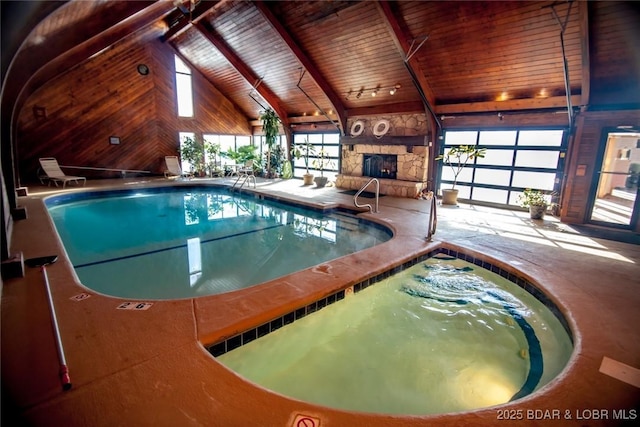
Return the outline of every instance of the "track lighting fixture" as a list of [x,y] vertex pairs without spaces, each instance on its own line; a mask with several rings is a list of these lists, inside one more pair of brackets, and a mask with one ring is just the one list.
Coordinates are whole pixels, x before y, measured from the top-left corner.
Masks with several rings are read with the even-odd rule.
[[363,94],[369,93],[372,97],[376,97],[381,91],[387,91],[388,89],[390,95],[394,95],[401,87],[400,83],[393,86],[385,86],[379,85],[371,88],[361,87],[357,92],[351,89],[345,94],[345,100],[349,100],[351,96],[355,93],[355,98],[360,99]]

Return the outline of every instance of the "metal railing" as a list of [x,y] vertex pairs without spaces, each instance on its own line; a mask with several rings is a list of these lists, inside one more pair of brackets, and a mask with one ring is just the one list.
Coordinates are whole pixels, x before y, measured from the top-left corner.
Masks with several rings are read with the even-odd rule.
[[430,202],[430,207],[428,221],[428,226],[426,238],[427,241],[431,241],[434,234],[435,234],[437,226],[437,213],[436,209],[437,203],[437,199],[432,191],[430,194],[429,198]]
[[[356,207],[368,207],[370,212],[377,213],[379,206],[379,180],[376,178],[372,178],[362,187],[360,189],[354,196],[354,203]],[[357,203],[357,198],[371,183],[375,183],[376,186],[375,191],[375,211],[370,204],[365,204],[361,205]]]
[[253,181],[253,186],[255,190],[256,186],[256,179],[254,175],[250,174],[242,173],[244,174],[239,174],[236,180],[232,186],[232,189],[235,189],[238,182],[242,180],[242,181],[238,189],[241,189],[245,183],[250,182],[248,181]]

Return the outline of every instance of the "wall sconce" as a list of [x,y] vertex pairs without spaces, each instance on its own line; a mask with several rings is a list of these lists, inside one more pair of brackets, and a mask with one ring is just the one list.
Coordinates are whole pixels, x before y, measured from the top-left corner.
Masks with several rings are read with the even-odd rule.
[[34,105],[33,108],[33,114],[37,121],[38,120],[43,120],[47,118],[47,115],[46,108],[41,106]]

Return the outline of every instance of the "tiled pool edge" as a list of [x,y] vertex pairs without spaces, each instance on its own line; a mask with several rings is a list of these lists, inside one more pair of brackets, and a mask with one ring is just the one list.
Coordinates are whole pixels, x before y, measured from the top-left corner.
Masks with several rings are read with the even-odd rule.
[[512,271],[506,270],[484,259],[470,255],[459,250],[442,245],[426,253],[413,258],[404,263],[379,274],[366,279],[346,289],[341,290],[306,306],[297,309],[258,326],[211,345],[205,347],[212,356],[217,357],[222,355],[304,317],[340,300],[344,299],[349,289],[356,293],[374,284],[439,254],[443,254],[463,260],[497,274],[522,288],[547,307],[560,322],[573,344],[574,340],[573,333],[565,316],[554,302],[532,282],[520,275],[516,274]]

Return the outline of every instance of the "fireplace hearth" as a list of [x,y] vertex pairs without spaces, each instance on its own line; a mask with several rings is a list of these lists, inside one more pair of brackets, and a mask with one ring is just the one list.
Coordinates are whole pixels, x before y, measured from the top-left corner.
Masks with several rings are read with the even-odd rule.
[[396,179],[397,173],[397,155],[375,154],[364,154],[363,159],[363,176],[377,178]]

